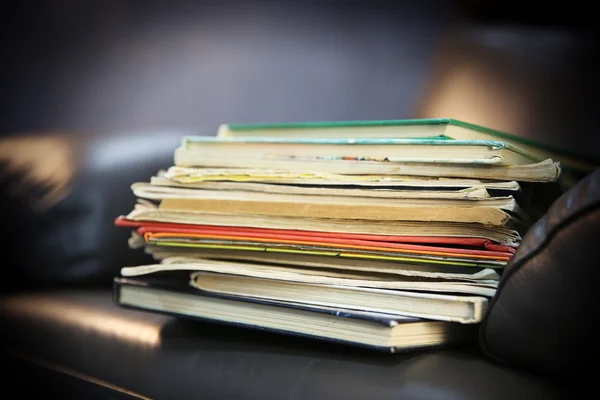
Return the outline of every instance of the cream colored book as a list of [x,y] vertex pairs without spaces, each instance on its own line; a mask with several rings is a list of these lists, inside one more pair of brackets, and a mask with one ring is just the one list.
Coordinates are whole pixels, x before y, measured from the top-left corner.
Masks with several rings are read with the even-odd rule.
[[279,229],[292,229],[313,231],[357,233],[385,235],[471,237],[485,238],[498,243],[513,246],[519,245],[521,239],[519,233],[512,229],[500,226],[488,226],[480,224],[448,222],[398,221],[388,221],[318,218],[300,218],[276,216],[265,217],[253,215],[205,214],[194,212],[175,211],[160,209],[154,203],[140,199],[133,210],[126,217],[132,220],[166,222],[189,224],[231,226]]
[[217,136],[221,138],[246,137],[257,137],[344,138],[419,138],[424,139],[439,138],[461,140],[486,140],[501,141],[513,147],[531,154],[541,159],[551,158],[563,164],[571,169],[586,171],[591,171],[600,165],[599,160],[590,160],[546,143],[541,143],[528,138],[501,131],[491,128],[451,118],[427,118],[421,119],[386,120],[340,121],[295,122],[281,123],[247,124],[223,124],[219,126]]
[[[317,182],[310,179],[300,180],[292,185],[279,182],[263,183],[244,181],[239,174],[240,170],[224,169],[212,169],[200,171],[196,169],[181,169],[175,166],[171,171],[176,180],[167,178],[168,171],[161,171],[155,176],[151,177],[150,184],[154,186],[162,186],[216,190],[235,190],[290,194],[299,193],[312,194],[334,189],[341,186],[344,193],[355,192],[362,190],[367,192],[389,190],[416,190],[421,191],[425,189],[450,190],[478,190],[482,188],[486,190],[519,191],[521,186],[515,181],[500,181],[453,178],[400,176],[365,179],[348,180],[346,176],[328,176],[316,175]],[[187,182],[179,182],[187,176],[191,177],[193,173],[195,180]],[[252,178],[253,172],[249,172],[245,177]],[[283,173],[282,178],[287,177]]]
[[201,271],[269,279],[275,281],[283,281],[322,285],[333,285],[353,287],[365,287],[382,289],[409,290],[428,292],[446,292],[486,296],[490,297],[495,294],[498,282],[493,280],[475,282],[420,278],[416,277],[406,277],[395,275],[337,271],[257,264],[240,262],[211,260],[206,259],[188,263],[166,263],[146,265],[134,267],[126,267],[121,269],[121,276],[130,277],[165,271],[180,270]]
[[326,189],[321,191],[312,191],[308,194],[296,193],[276,193],[191,189],[154,186],[149,184],[137,183],[131,186],[136,197],[154,200],[163,200],[165,204],[178,204],[180,199],[187,206],[201,205],[204,200],[227,202],[242,202],[263,203],[267,206],[274,204],[280,205],[287,204],[319,205],[346,206],[366,206],[375,209],[379,207],[484,207],[496,208],[507,211],[524,218],[524,214],[512,196],[498,197],[490,197],[485,189],[457,191],[374,191],[360,190],[349,196],[343,194],[349,190]]
[[160,201],[159,209],[166,211],[205,214],[234,215],[248,215],[268,217],[283,217],[333,219],[372,221],[404,221],[476,223],[491,226],[517,226],[521,221],[511,213],[522,214],[513,198],[494,198],[487,200],[474,200],[470,201],[458,200],[420,199],[409,199],[405,202],[401,199],[369,201],[361,201],[357,198],[333,200],[294,196],[279,195],[276,197],[257,200],[244,198],[232,199],[222,195],[209,198],[167,198]]
[[[357,286],[318,284],[307,282],[297,282],[280,279],[264,278],[240,275],[217,273],[189,268],[191,275],[189,284],[203,292],[224,295],[233,299],[259,299],[281,303],[311,305],[332,308],[391,314],[469,324],[480,322],[487,308],[489,296],[444,294],[422,291],[391,290]],[[134,279],[175,270],[185,271],[188,265],[149,265],[123,268],[121,272],[123,279]],[[271,293],[255,291],[256,284],[270,286],[274,289]],[[210,283],[207,277],[216,277]],[[218,297],[217,301],[226,300]],[[161,280],[160,276],[153,280]]]
[[196,272],[192,274],[191,284],[204,292],[241,298],[250,298],[329,307],[341,307],[363,311],[395,314],[468,324],[481,322],[488,305],[487,297],[480,296],[460,296],[392,290],[375,289],[371,288],[310,284],[249,277],[234,275],[217,274],[208,272]]
[[398,275],[408,277],[465,281],[475,282],[490,281],[499,281],[500,276],[494,269],[488,268],[461,267],[439,264],[390,262],[386,261],[363,259],[342,258],[307,254],[280,253],[237,250],[220,251],[212,249],[158,246],[149,244],[145,249],[155,259],[167,264],[192,264],[201,260],[214,260],[247,262],[256,264],[292,266],[300,268],[366,272],[366,273]]
[[360,161],[382,161],[394,163],[474,164],[491,165],[523,165],[543,161],[527,152],[508,146],[503,142],[470,140],[466,141],[453,140],[406,139],[384,138],[355,139],[339,138],[333,139],[303,138],[269,138],[247,137],[217,138],[202,136],[200,137],[186,137],[180,151],[192,153],[196,158],[212,157],[216,154],[225,158],[249,160],[262,158],[280,160],[341,160],[354,159]]
[[319,188],[304,188],[295,186],[273,185],[267,185],[255,184],[260,187],[254,187],[250,184],[246,184],[253,190],[246,190],[242,187],[223,186],[214,188],[165,186],[142,182],[136,182],[131,187],[134,195],[140,198],[155,200],[162,200],[168,198],[217,198],[257,200],[275,197],[286,198],[293,196],[299,200],[306,199],[321,199],[325,200],[344,199],[350,202],[366,199],[388,200],[393,199],[429,199],[452,200],[482,200],[491,199],[488,191],[482,187],[454,190],[396,190],[384,189],[376,190],[354,189]]
[[[357,310],[319,306],[308,306],[296,303],[257,301],[210,296],[199,290],[189,287],[182,288],[180,284],[161,283],[140,279],[114,278],[114,298],[116,303],[124,307],[173,315],[241,327],[271,331],[278,334],[297,335],[327,341],[377,349],[393,353],[413,349],[432,347],[475,340],[477,331],[477,325],[447,322],[448,316],[442,315],[442,320],[424,319],[398,315],[364,312]],[[487,304],[479,304],[477,299],[468,299],[477,313]],[[429,299],[430,306],[435,306],[437,300]]]
[[[415,160],[411,162],[404,161],[390,162],[359,161],[351,160],[323,160],[279,159],[249,155],[242,155],[232,156],[220,153],[215,149],[208,154],[194,150],[189,150],[181,147],[175,150],[174,159],[175,166],[182,167],[219,168],[238,169],[241,173],[239,178],[230,177],[229,181],[234,179],[246,181],[265,182],[296,183],[310,179],[320,174],[357,175],[375,175],[378,182],[385,176],[416,176],[477,179],[535,182],[554,182],[559,178],[561,170],[559,163],[551,159],[515,165],[486,162],[468,162],[464,160],[460,163],[438,162],[425,159]],[[250,165],[253,170],[285,171],[289,176],[276,176],[261,174],[249,177],[244,172]],[[354,177],[342,177],[336,180],[349,181],[367,180]],[[301,171],[303,176],[290,176],[288,171]],[[204,181],[210,178],[205,176]]]

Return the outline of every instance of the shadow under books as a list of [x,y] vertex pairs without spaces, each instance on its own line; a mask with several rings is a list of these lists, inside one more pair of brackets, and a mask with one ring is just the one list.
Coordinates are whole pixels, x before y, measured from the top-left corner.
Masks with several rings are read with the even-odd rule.
[[[402,363],[409,358],[448,351],[467,358],[480,353],[476,340],[476,330],[473,331],[473,338],[462,343],[457,343],[436,348],[415,349],[392,354],[386,352],[335,342],[328,342],[295,335],[281,335],[277,333],[222,324],[178,318],[174,318],[162,326],[160,333],[160,341],[162,349],[177,351],[188,352],[190,348],[212,351],[254,353],[258,354],[317,356],[321,359],[341,360],[346,359],[363,363],[372,363],[379,366],[384,365],[389,366]],[[190,342],[195,342],[194,347],[190,346]]]

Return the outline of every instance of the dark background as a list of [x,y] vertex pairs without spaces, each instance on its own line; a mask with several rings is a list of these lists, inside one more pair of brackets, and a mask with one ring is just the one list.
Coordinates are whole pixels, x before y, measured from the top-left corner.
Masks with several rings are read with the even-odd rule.
[[598,19],[585,2],[544,2],[536,6],[515,1],[246,1],[61,0],[9,2],[2,7],[1,111],[0,132],[4,135],[35,131],[71,131],[87,134],[127,133],[149,131],[170,136],[192,133],[212,134],[222,122],[259,122],[321,120],[390,119],[417,117],[453,117],[549,142],[594,156],[597,139],[598,82],[597,35],[592,29]]

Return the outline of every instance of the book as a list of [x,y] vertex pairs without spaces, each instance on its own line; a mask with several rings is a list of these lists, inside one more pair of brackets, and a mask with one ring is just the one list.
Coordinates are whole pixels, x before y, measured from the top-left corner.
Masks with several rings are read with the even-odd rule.
[[488,303],[487,297],[466,295],[456,296],[445,294],[357,287],[349,287],[330,285],[309,284],[301,282],[266,279],[228,274],[218,274],[207,272],[193,272],[191,284],[195,287],[205,292],[216,294],[223,294],[239,298],[251,298],[330,307],[341,307],[370,312],[378,312],[468,324],[480,323],[487,309]]
[[275,195],[288,196],[295,196],[301,198],[307,198],[307,196],[317,196],[321,199],[347,199],[351,201],[362,198],[391,199],[430,199],[453,200],[483,200],[492,197],[484,187],[473,187],[462,189],[447,188],[446,190],[436,190],[436,188],[426,188],[409,190],[391,189],[374,190],[320,187],[302,187],[286,185],[252,184],[242,183],[238,186],[229,182],[219,182],[227,185],[211,184],[212,187],[202,186],[191,187],[168,185],[161,185],[143,182],[137,182],[130,186],[136,197],[152,200],[162,200],[168,198],[207,198],[227,196],[229,198],[260,199]]
[[503,142],[524,150],[541,159],[550,158],[559,162],[568,169],[590,172],[600,164],[600,159],[591,160],[585,158],[580,155],[567,152],[555,146],[486,127],[451,118],[427,118],[425,119],[387,120],[357,121],[330,121],[254,124],[223,124],[219,126],[217,136],[221,138],[250,137],[283,137],[287,138],[300,137],[325,138],[404,138],[474,140],[493,140]]
[[515,227],[529,222],[512,198],[483,200],[479,203],[475,201],[449,200],[419,201],[415,200],[403,202],[399,198],[388,202],[378,198],[374,201],[362,202],[345,199],[330,201],[323,199],[304,199],[293,196],[280,195],[261,200],[250,200],[245,198],[233,199],[222,196],[216,196],[209,198],[166,198],[160,202],[158,209],[173,212],[185,212],[205,214],[271,216],[277,217],[314,218],[344,220],[406,221],[424,221],[477,223],[485,225]]
[[209,272],[247,277],[269,279],[273,281],[283,281],[311,285],[348,287],[349,288],[372,288],[379,289],[408,290],[420,292],[441,292],[492,297],[495,292],[498,284],[498,280],[481,280],[477,282],[385,274],[379,274],[356,271],[351,272],[338,270],[316,269],[289,266],[267,265],[254,263],[197,259],[188,264],[182,260],[163,261],[163,263],[121,268],[121,276],[135,276],[167,271],[180,271]]
[[217,137],[186,136],[174,151],[173,164],[143,182],[132,182],[131,189],[137,200],[132,211],[115,219],[115,226],[130,229],[129,247],[143,250],[155,260],[152,264],[123,267],[115,281],[115,300],[122,306],[292,334],[296,334],[395,351],[451,343],[450,332],[460,332],[455,339],[467,339],[464,328],[478,326],[498,288],[504,268],[520,246],[521,237],[574,176],[594,164],[504,133],[450,119],[381,121],[254,125],[222,125]]
[[558,182],[562,176],[560,164],[550,159],[535,163],[523,165],[449,164],[429,163],[399,163],[345,160],[314,161],[296,160],[274,160],[258,158],[249,159],[220,157],[214,154],[198,157],[192,152],[181,152],[178,148],[175,152],[175,166],[169,169],[170,174],[192,175],[182,179],[175,176],[175,180],[184,183],[208,181],[267,182],[299,184],[314,184],[320,182],[336,185],[352,183],[387,182],[404,181],[407,177],[456,178],[529,182]]
[[561,176],[561,164],[551,159],[534,163],[518,165],[492,165],[484,163],[449,163],[419,162],[379,162],[359,160],[328,160],[274,159],[267,157],[257,157],[250,155],[234,157],[223,157],[216,153],[198,152],[180,148],[175,150],[175,167],[171,171],[187,171],[178,168],[193,167],[210,167],[209,172],[204,168],[187,169],[195,176],[179,181],[184,183],[213,180],[252,182],[271,182],[301,184],[332,181],[336,184],[344,183],[393,181],[394,175],[403,180],[408,176],[428,177],[461,178],[531,182],[557,182]]
[[133,220],[123,216],[115,218],[115,226],[137,228],[137,232],[141,235],[154,232],[163,233],[167,232],[214,235],[225,235],[231,237],[237,236],[244,237],[248,236],[270,238],[317,239],[325,241],[339,241],[339,243],[360,241],[379,242],[393,242],[397,244],[421,244],[455,246],[468,246],[473,250],[488,250],[514,254],[515,247],[493,243],[488,239],[473,237],[427,236],[370,234],[316,231],[281,229],[272,229],[256,227],[249,227],[218,225],[207,225],[159,222],[153,221]]
[[510,246],[517,246],[521,241],[521,236],[518,231],[502,226],[490,226],[479,224],[453,222],[419,221],[390,221],[339,219],[301,218],[274,216],[265,217],[253,215],[217,214],[207,214],[179,211],[172,211],[159,208],[156,204],[139,199],[133,210],[124,217],[129,220],[136,221],[147,221],[193,225],[211,225],[244,227],[249,228],[286,229],[304,231],[335,232],[342,233],[409,236],[446,237],[470,237],[487,239],[493,242]]
[[218,260],[232,262],[247,262],[267,266],[290,266],[298,268],[304,268],[308,271],[322,269],[333,271],[337,270],[348,272],[356,271],[374,274],[386,274],[390,276],[398,275],[402,277],[409,277],[472,282],[477,283],[489,281],[499,281],[499,274],[493,268],[483,268],[452,266],[433,266],[429,264],[407,263],[372,260],[347,259],[332,257],[325,257],[311,254],[307,255],[287,254],[264,252],[237,251],[221,252],[212,250],[188,252],[186,248],[178,249],[164,249],[162,246],[147,246],[148,254],[152,255],[163,264],[174,263],[191,265],[206,260]]
[[190,151],[197,157],[212,156],[216,153],[221,157],[231,159],[258,159],[265,157],[270,160],[298,159],[303,160],[336,160],[379,161],[405,163],[468,164],[499,165],[524,165],[542,161],[548,157],[539,157],[523,149],[501,141],[493,140],[447,140],[443,138],[428,139],[368,138],[335,138],[293,137],[289,138],[257,137],[229,137],[185,136],[180,151]]
[[274,249],[281,249],[280,253],[294,253],[297,248],[297,253],[307,253],[332,252],[337,253],[337,257],[348,257],[344,253],[353,254],[357,259],[362,254],[373,257],[377,255],[392,257],[408,260],[422,259],[443,260],[472,263],[493,265],[497,268],[502,267],[512,257],[513,253],[507,253],[485,250],[475,250],[463,247],[459,248],[395,243],[372,244],[365,241],[357,243],[340,242],[321,242],[304,240],[266,239],[252,237],[231,239],[222,237],[208,236],[201,236],[194,234],[176,234],[165,232],[143,234],[145,241],[150,244],[178,246],[180,244],[190,247],[206,248],[233,247],[256,248],[256,251],[266,252],[270,251],[278,252]]
[[152,245],[170,247],[186,247],[192,249],[206,249],[227,251],[240,250],[305,255],[317,255],[342,258],[369,259],[411,263],[417,264],[421,263],[482,268],[502,268],[506,265],[507,261],[464,256],[428,255],[414,253],[406,254],[396,252],[377,250],[364,250],[346,249],[337,247],[311,246],[298,246],[279,244],[268,244],[253,242],[234,243],[225,241],[191,241],[172,239],[155,239],[145,242]]
[[499,281],[500,276],[496,270],[489,268],[483,268],[428,264],[424,263],[392,262],[384,260],[343,258],[322,256],[311,254],[297,254],[247,251],[243,250],[231,250],[226,252],[209,249],[176,248],[152,245],[147,245],[144,250],[156,260],[167,264],[171,260],[176,260],[181,263],[190,264],[205,260],[241,261],[264,265],[287,265],[312,269],[321,268],[332,270],[357,271],[414,277],[432,278],[474,282],[487,281]]
[[[486,242],[483,247],[477,248],[471,244],[478,243],[480,239],[439,238],[415,237],[408,237],[409,243],[403,243],[384,236],[384,241],[372,240],[376,235],[360,235],[361,239],[330,235],[316,236],[309,236],[305,234],[297,234],[293,231],[257,229],[221,228],[216,227],[204,228],[200,226],[186,227],[172,227],[176,224],[142,226],[137,229],[137,233],[143,236],[146,242],[152,242],[164,240],[186,243],[234,243],[238,242],[248,244],[283,245],[311,247],[335,248],[353,250],[365,250],[411,254],[436,255],[452,257],[476,258],[505,261],[514,254],[514,249],[508,246],[497,245],[492,248],[485,248]],[[435,245],[434,241],[447,243]]]
[[[268,183],[259,183],[240,179],[239,171],[246,174],[247,170],[234,170],[213,169],[213,174],[209,171],[186,170],[172,168],[169,174],[172,178],[167,178],[167,171],[161,170],[146,183],[133,183],[132,189],[141,184],[149,185],[154,187],[159,186],[194,189],[252,191],[270,193],[280,193],[289,194],[300,193],[305,194],[320,193],[324,191],[343,190],[344,195],[351,195],[356,191],[372,193],[372,189],[393,191],[434,190],[473,190],[484,189],[489,192],[502,191],[515,192],[520,190],[520,184],[515,181],[503,181],[434,177],[395,176],[391,177],[384,177],[378,180],[373,177],[369,179],[346,179],[346,176],[327,176],[319,175],[321,180],[300,179],[297,183],[292,184],[278,181],[279,177],[285,180],[286,176],[276,176],[274,182]],[[252,172],[249,173],[246,178],[252,178]]]
[[158,279],[142,277],[133,279],[118,277],[113,280],[113,301],[120,306],[133,309],[158,313],[257,330],[273,332],[280,334],[300,336],[318,340],[368,348],[393,353],[417,349],[452,345],[476,338],[476,325],[414,318],[405,316],[363,312],[355,310],[279,302],[229,298],[225,296],[215,296],[190,287],[187,281]]
[[[562,194],[562,190],[555,185],[553,190],[547,190],[547,184],[510,181],[496,181],[452,178],[418,177],[387,177],[380,180],[367,181],[363,179],[355,181],[314,181],[306,180],[295,183],[288,183],[275,181],[264,183],[241,181],[239,175],[235,177],[220,174],[223,179],[233,178],[233,181],[215,180],[216,176],[212,175],[209,180],[190,180],[184,177],[172,179],[166,178],[166,171],[159,171],[159,175],[151,177],[150,182],[137,182],[130,186],[136,197],[153,200],[161,200],[168,197],[191,198],[205,195],[214,190],[225,191],[239,195],[252,195],[256,193],[277,193],[289,195],[306,195],[387,198],[407,198],[478,199],[512,196],[527,214],[537,219],[549,205]],[[201,179],[206,175],[203,171]],[[181,179],[187,182],[177,182]]]

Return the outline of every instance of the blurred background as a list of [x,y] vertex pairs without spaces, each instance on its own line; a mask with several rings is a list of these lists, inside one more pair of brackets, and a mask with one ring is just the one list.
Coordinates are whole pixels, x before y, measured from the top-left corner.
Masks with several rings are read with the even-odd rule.
[[135,201],[128,186],[136,180],[146,180],[160,168],[170,167],[173,151],[184,134],[214,135],[220,123],[235,123],[451,117],[543,141],[590,157],[599,156],[597,127],[599,76],[597,17],[590,2],[546,2],[530,8],[515,0],[400,1],[354,0],[254,1],[152,0],[51,0],[5,2],[0,18],[2,61],[0,65],[0,206],[3,210],[0,251],[12,258],[6,262],[21,274],[60,282],[89,281],[109,283],[120,267],[150,261],[127,248],[128,232],[114,228],[113,219],[130,211]]
[[537,7],[526,7],[516,1],[453,1],[307,0],[303,1],[103,0],[12,1],[5,5],[2,15],[1,133],[5,135],[29,131],[70,131],[89,133],[152,131],[179,136],[183,132],[214,134],[219,123],[323,120],[394,119],[425,116],[459,118],[590,153],[596,149],[576,143],[571,135],[594,138],[598,86],[594,13],[585,2],[545,3]]

